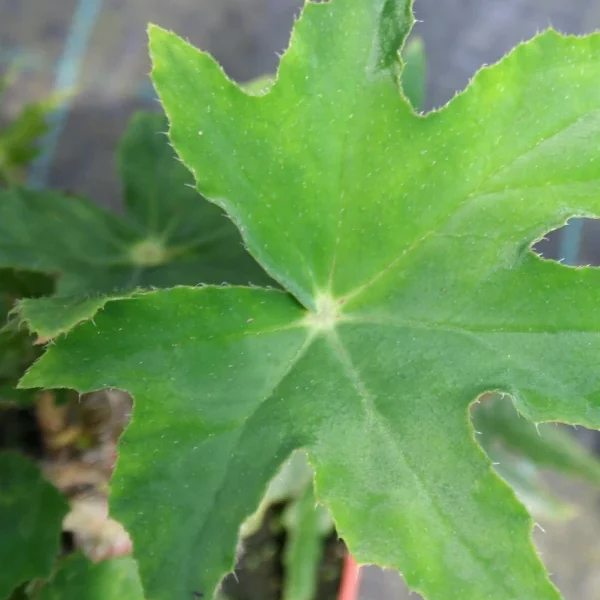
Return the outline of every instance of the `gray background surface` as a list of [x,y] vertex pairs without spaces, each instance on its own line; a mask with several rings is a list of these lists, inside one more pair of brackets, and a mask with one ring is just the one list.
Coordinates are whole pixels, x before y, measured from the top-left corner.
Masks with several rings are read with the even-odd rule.
[[[52,90],[76,89],[77,94],[68,100],[57,118],[55,134],[46,140],[45,152],[32,174],[33,181],[82,193],[118,210],[120,203],[120,191],[114,163],[114,151],[131,113],[137,108],[157,108],[147,76],[149,65],[146,49],[146,23],[151,21],[177,32],[201,48],[212,52],[232,77],[242,81],[275,69],[278,55],[285,47],[294,17],[302,1],[295,0],[0,0],[0,71],[18,59],[25,70],[3,109],[5,118],[14,112],[22,101],[36,99]],[[429,57],[428,107],[438,106],[448,101],[456,91],[462,89],[481,65],[494,62],[516,44],[551,25],[566,33],[588,32],[600,27],[600,0],[417,0],[415,11],[419,21],[415,31],[424,38]],[[582,498],[588,509],[580,521],[556,529],[547,524],[548,558],[557,581],[570,600],[594,600],[600,597],[600,591],[594,580],[599,561],[597,499],[590,491],[567,489],[567,493]],[[403,598],[396,576],[382,578],[376,571],[365,571],[363,595],[364,599]],[[600,262],[597,228],[586,226],[581,261]],[[560,549],[560,559],[554,557],[556,547]]]

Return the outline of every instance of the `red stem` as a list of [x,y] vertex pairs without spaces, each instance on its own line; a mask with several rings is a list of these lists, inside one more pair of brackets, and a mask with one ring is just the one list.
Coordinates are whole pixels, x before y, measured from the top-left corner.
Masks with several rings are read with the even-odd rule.
[[342,573],[342,577],[338,599],[339,600],[358,600],[358,595],[360,579],[360,570],[357,564],[350,554],[347,552],[344,562]]

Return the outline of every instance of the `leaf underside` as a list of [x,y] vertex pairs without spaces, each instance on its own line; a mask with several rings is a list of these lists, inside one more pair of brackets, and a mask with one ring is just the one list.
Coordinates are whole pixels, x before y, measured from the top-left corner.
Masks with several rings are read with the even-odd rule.
[[474,440],[468,405],[482,393],[493,390],[511,395],[526,418],[600,427],[600,321],[596,313],[600,272],[591,268],[572,269],[534,256],[530,244],[574,215],[591,216],[600,213],[600,95],[600,36],[563,37],[551,30],[520,46],[497,65],[480,71],[467,90],[439,111],[418,117],[398,90],[398,52],[413,22],[407,0],[334,0],[330,3],[306,4],[271,90],[263,95],[248,95],[226,78],[214,60],[169,32],[153,27],[150,32],[154,82],[171,123],[171,142],[195,177],[198,190],[230,214],[252,254],[285,291],[244,288],[181,288],[150,293],[124,302],[109,302],[94,324],[85,323],[57,342],[24,378],[24,386],[72,387],[84,391],[110,386],[130,390],[136,401],[133,420],[123,439],[113,487],[113,509],[132,534],[144,587],[153,599],[189,598],[192,589],[209,593],[233,563],[238,527],[257,505],[268,481],[295,448],[304,448],[315,471],[316,497],[330,509],[339,532],[358,561],[400,569],[409,585],[430,600],[547,600],[559,598],[531,544],[531,519]]

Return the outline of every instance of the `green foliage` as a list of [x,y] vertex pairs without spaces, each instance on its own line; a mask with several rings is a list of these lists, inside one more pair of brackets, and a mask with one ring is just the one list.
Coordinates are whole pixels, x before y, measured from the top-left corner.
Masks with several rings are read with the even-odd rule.
[[258,508],[244,523],[241,530],[242,537],[248,537],[258,531],[269,507],[279,503],[296,503],[305,495],[307,487],[312,487],[313,473],[304,452],[294,452],[284,464],[274,478],[270,481]]
[[525,457],[508,452],[501,444],[485,445],[481,437],[482,446],[493,463],[496,473],[508,483],[522,503],[535,518],[550,520],[562,520],[573,516],[574,508],[550,492],[541,479],[540,471],[535,464],[531,462]]
[[84,198],[69,197],[59,193],[14,188],[0,193],[0,265],[58,275],[56,297],[26,300],[19,304],[20,319],[43,338],[51,338],[94,315],[107,301],[106,293],[124,298],[137,288],[169,287],[186,284],[228,283],[263,284],[273,283],[245,250],[238,232],[218,207],[203,200],[191,187],[189,172],[177,161],[165,135],[166,124],[163,116],[140,112],[133,120],[121,145],[120,162],[127,215],[119,218]]
[[330,530],[332,525],[325,509],[317,504],[314,495],[312,485],[308,485],[299,499],[288,506],[285,518],[289,538],[285,553],[285,570],[286,576],[283,596],[283,600],[313,600],[315,596],[318,570],[323,550],[323,539]]
[[[530,249],[535,240],[573,215],[590,216],[600,212],[597,190],[600,36],[564,37],[550,31],[519,47],[497,65],[480,71],[468,89],[441,110],[419,117],[397,87],[402,65],[397,55],[413,23],[408,0],[335,0],[306,5],[273,85],[247,93],[227,79],[213,59],[163,29],[151,28],[154,81],[171,124],[170,137],[179,155],[195,177],[197,190],[229,214],[253,256],[284,289],[183,287],[79,305],[71,319],[57,303],[28,317],[31,327],[51,336],[105,309],[58,340],[24,378],[23,386],[75,388],[82,392],[113,386],[131,391],[137,403],[121,446],[112,506],[133,537],[146,594],[155,599],[187,598],[196,590],[208,595],[232,566],[239,527],[256,508],[269,481],[294,449],[304,448],[315,471],[316,500],[330,508],[338,530],[357,560],[400,569],[409,585],[430,600],[556,600],[558,596],[530,543],[531,519],[475,441],[468,406],[485,391],[511,394],[525,426],[499,412],[491,420],[490,455],[504,457],[507,450],[523,449],[538,464],[597,479],[597,471],[567,444],[535,440],[524,419],[600,426],[600,378],[596,365],[600,334],[595,312],[600,272],[592,268],[573,269],[538,258]],[[100,292],[143,285],[168,286],[189,281],[167,264],[155,264],[167,247],[149,224],[161,209],[146,199],[158,188],[161,203],[173,186],[145,180],[163,173],[147,168],[148,140],[129,157],[137,177],[124,173],[141,202],[128,201],[129,219],[118,221],[91,208],[65,210],[63,215],[85,214],[72,248],[52,243],[36,254],[0,242],[0,264],[61,272],[59,294],[89,291],[92,279],[112,282],[93,289]],[[37,215],[45,202],[15,190],[5,218],[30,223],[18,214]],[[90,268],[87,225],[93,221],[103,258],[97,272]],[[115,277],[112,239],[120,240],[126,277]],[[291,555],[315,555],[314,534],[291,548]],[[502,457],[502,478],[529,483]],[[183,240],[200,238],[198,221],[188,218]],[[407,98],[418,107],[420,94],[403,79]],[[88,256],[79,270],[61,261]],[[475,415],[484,426],[488,413]],[[212,246],[205,261],[215,260]]]
[[41,274],[21,271],[5,268],[0,270],[0,400],[31,400],[32,394],[28,391],[13,389],[24,372],[40,354],[42,349],[33,345],[33,338],[25,329],[17,327],[15,322],[5,325],[16,300],[23,297],[35,298],[42,295],[52,293],[54,285],[52,279]]
[[[46,341],[57,336],[61,333],[66,332],[77,324],[90,318],[103,308],[109,299],[106,295],[94,295],[90,297],[83,296],[32,298],[21,299],[17,304],[16,312],[19,316],[10,322],[9,329],[22,329],[22,325],[33,332],[37,333],[42,341]],[[124,292],[120,297],[123,299],[133,297],[135,292]],[[119,297],[114,295],[110,297],[114,299]]]
[[408,101],[415,110],[422,110],[425,102],[426,86],[426,59],[423,41],[419,38],[414,38],[408,42],[404,49],[402,56],[404,63],[401,82],[403,91]]
[[521,417],[514,409],[510,402],[499,397],[485,399],[474,413],[474,425],[476,430],[482,434],[486,446],[499,442],[507,450],[522,454],[541,469],[550,469],[574,477],[585,479],[595,484],[600,483],[600,464],[591,456],[565,431],[550,423],[536,425]]
[[6,185],[13,184],[23,179],[24,166],[36,157],[40,151],[36,143],[42,135],[47,132],[46,116],[50,108],[41,104],[27,106],[23,109],[19,116],[0,132],[0,183]]
[[597,459],[590,454],[567,432],[550,423],[536,425],[519,414],[509,400],[494,394],[476,405],[473,415],[473,424],[478,435],[477,439],[492,461],[496,471],[513,489],[534,517],[552,519],[570,517],[574,509],[550,494],[541,476],[544,471],[552,470],[568,476],[586,480],[597,486],[600,481],[600,465]]
[[265,517],[267,509],[279,503],[285,503],[286,507],[283,517],[283,525],[286,531],[286,542],[284,552],[284,581],[283,600],[312,600],[315,594],[324,540],[335,528],[327,510],[316,502],[313,489],[313,473],[304,452],[294,452],[268,486],[257,511],[243,523],[241,530],[242,539],[249,537],[259,529]]
[[[244,250],[239,233],[217,207],[202,200],[190,186],[190,174],[176,159],[163,132],[167,126],[160,115],[140,114],[133,121],[122,144],[120,155],[121,171],[124,183],[125,217],[117,217],[83,198],[69,197],[59,193],[14,188],[0,193],[0,265],[59,275],[56,292],[59,297],[131,290],[137,287],[167,287],[179,284],[220,283],[226,281],[237,283],[268,283],[268,278]],[[100,300],[92,300],[93,312],[102,304]],[[57,304],[51,301],[48,310]]]
[[[45,101],[27,104],[16,117],[0,128],[0,186],[13,185],[23,180],[26,167],[39,153],[38,140],[48,131],[47,118],[48,114],[56,108],[58,98],[51,98]],[[6,77],[0,80],[0,100],[16,78],[17,71],[13,70]]]
[[39,469],[24,457],[12,452],[0,452],[0,565],[0,599],[8,598],[12,590],[22,583],[33,579],[44,578],[50,575],[54,559],[59,549],[62,521],[68,509],[66,502],[51,484],[42,479]]
[[86,557],[76,554],[64,560],[52,579],[42,588],[37,600],[80,600],[84,598],[88,600],[143,600],[144,596],[135,561],[130,557],[124,557],[109,559],[97,564],[90,562]]
[[8,268],[2,268],[0,271],[0,294],[2,294],[5,300],[24,297],[35,298],[53,293],[54,287],[54,283],[52,278],[39,273],[23,271],[18,271]]

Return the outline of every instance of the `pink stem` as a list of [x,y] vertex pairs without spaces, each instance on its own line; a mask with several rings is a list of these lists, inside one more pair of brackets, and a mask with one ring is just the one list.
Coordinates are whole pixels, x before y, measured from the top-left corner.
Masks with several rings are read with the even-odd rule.
[[360,569],[355,561],[349,553],[347,553],[344,562],[342,573],[342,577],[338,599],[339,600],[357,600],[360,580]]

